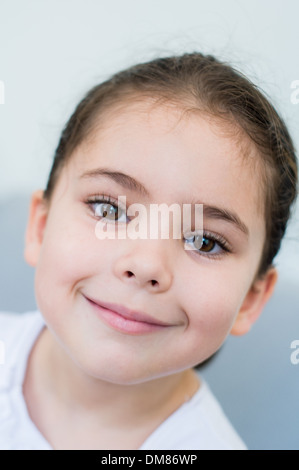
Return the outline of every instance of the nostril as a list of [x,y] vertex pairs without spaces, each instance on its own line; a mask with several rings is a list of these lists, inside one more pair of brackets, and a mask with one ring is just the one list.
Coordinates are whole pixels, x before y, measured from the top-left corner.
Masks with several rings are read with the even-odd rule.
[[151,282],[152,286],[156,285],[158,282],[155,280],[151,280]]
[[127,271],[127,275],[130,279],[133,275],[134,277],[134,273],[130,272],[132,271]]

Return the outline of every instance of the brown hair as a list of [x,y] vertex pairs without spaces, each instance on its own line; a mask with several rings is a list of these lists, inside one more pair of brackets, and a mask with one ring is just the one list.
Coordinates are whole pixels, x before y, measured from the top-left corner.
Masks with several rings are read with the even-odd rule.
[[90,90],[77,107],[63,130],[57,149],[44,196],[49,201],[61,170],[75,149],[91,135],[104,111],[117,103],[121,103],[127,98],[133,98],[139,95],[165,99],[187,105],[192,103],[190,108],[199,110],[233,123],[247,135],[255,145],[263,163],[264,173],[263,177],[265,200],[266,238],[257,276],[262,277],[272,265],[274,258],[279,250],[282,239],[285,233],[291,210],[297,195],[297,165],[294,146],[285,124],[273,106],[260,90],[244,76],[229,65],[216,59],[212,56],[194,53],[158,59],[131,67],[114,75],[108,80]]

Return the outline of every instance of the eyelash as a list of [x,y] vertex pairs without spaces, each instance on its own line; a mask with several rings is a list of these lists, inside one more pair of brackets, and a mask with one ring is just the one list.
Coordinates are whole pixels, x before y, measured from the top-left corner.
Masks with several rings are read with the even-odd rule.
[[[201,252],[198,250],[194,250],[196,255],[200,255],[206,258],[217,259],[232,252],[231,248],[227,241],[221,235],[209,232],[204,230],[203,233],[203,238],[207,239],[218,244],[221,249],[221,253],[216,254],[212,254]],[[97,212],[93,208],[93,204],[103,204],[101,203],[111,204],[114,208],[122,210],[126,212],[126,208],[125,208],[118,204],[118,200],[117,200],[109,195],[95,195],[91,198],[88,198],[85,203],[93,213],[94,217],[99,218],[101,217],[95,213]]]

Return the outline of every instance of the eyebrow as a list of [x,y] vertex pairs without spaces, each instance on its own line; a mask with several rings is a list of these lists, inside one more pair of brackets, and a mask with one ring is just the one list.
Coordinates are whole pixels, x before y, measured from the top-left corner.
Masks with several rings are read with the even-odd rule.
[[145,186],[138,181],[132,177],[124,173],[116,171],[112,171],[106,168],[99,168],[97,169],[88,171],[79,177],[81,178],[97,178],[101,176],[106,176],[110,178],[123,187],[129,190],[132,190],[141,194],[145,196],[150,197],[150,193],[145,187]]
[[224,220],[232,224],[245,234],[248,238],[249,234],[249,229],[236,213],[226,209],[204,204],[203,207],[203,214],[209,218],[212,219],[217,219]]
[[[150,197],[150,192],[146,189],[144,185],[131,176],[119,171],[114,171],[107,168],[98,168],[81,174],[80,179],[91,179],[103,176],[108,177],[124,188],[139,193],[144,196]],[[232,224],[248,237],[249,235],[249,229],[236,213],[227,209],[205,204],[196,201],[191,204],[203,204],[203,213],[207,218],[226,221]]]

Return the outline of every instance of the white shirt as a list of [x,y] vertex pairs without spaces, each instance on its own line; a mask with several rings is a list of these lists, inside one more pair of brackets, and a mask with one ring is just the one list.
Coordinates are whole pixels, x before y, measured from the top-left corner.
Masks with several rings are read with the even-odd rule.
[[[52,450],[50,445],[41,434],[29,416],[23,394],[23,384],[29,355],[38,336],[45,325],[44,321],[39,311],[20,314],[0,312],[0,342],[5,356],[0,357],[0,450]],[[194,396],[166,419],[145,441],[139,450],[221,450],[246,450],[245,446],[232,427],[206,383],[201,378],[201,386]]]

